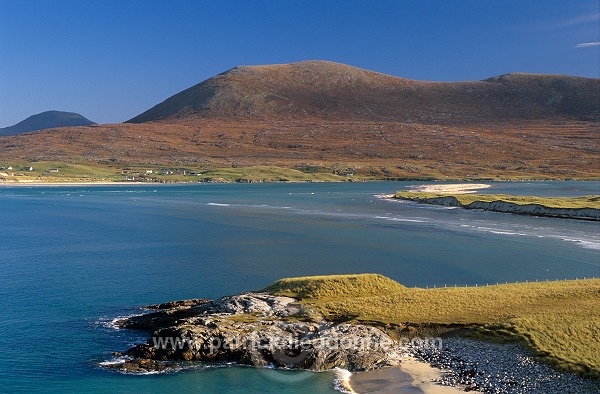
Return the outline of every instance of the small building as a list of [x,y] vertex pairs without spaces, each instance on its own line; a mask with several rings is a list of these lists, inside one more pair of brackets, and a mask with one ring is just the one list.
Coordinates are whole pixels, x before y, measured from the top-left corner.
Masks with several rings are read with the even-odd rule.
[[135,181],[135,177],[133,176],[126,176],[125,179],[125,181]]
[[5,169],[9,170],[13,170],[13,167],[11,166],[9,166]]
[[58,173],[59,171],[59,169],[55,168],[50,168],[52,169],[48,169],[48,173]]
[[153,170],[146,170],[145,173],[147,175],[154,173],[153,172]]
[[32,171],[34,170],[33,167],[29,166],[26,166],[21,169],[24,171]]

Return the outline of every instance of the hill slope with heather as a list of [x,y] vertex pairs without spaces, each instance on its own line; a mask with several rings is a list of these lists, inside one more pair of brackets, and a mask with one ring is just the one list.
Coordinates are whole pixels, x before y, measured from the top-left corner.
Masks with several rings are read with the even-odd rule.
[[412,121],[421,123],[452,124],[521,119],[543,119],[561,117],[576,119],[600,119],[600,80],[560,75],[510,74],[472,82],[426,82],[405,79],[332,62],[318,61],[306,61],[290,64],[259,66],[240,66],[202,82],[173,96],[129,121],[133,123],[198,116],[290,117],[309,116],[343,120],[358,119],[377,121]]
[[[309,61],[284,65],[236,67],[179,93],[123,124],[60,127],[28,134],[0,138],[0,164],[12,166],[43,162],[52,168],[66,163],[85,164],[81,168],[99,168],[96,174],[113,174],[120,180],[124,169],[137,166],[154,168],[162,172],[209,173],[211,178],[237,180],[466,179],[598,179],[600,164],[600,80],[558,75],[509,74],[473,82],[427,82],[410,80],[330,62]],[[182,181],[173,177],[153,177],[161,181]]]

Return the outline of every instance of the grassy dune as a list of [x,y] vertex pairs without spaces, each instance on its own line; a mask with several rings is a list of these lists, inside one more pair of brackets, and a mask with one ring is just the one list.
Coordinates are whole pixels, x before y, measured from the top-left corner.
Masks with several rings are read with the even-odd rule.
[[299,298],[304,305],[312,307],[329,319],[384,323],[389,324],[438,325],[461,324],[471,328],[470,334],[490,339],[521,340],[547,362],[559,368],[591,376],[600,377],[600,279],[508,284],[479,287],[459,287],[426,289],[418,288],[407,288],[388,278],[373,274],[361,274],[282,279],[264,290],[272,293]]
[[391,293],[402,292],[406,290],[406,287],[382,275],[376,274],[360,274],[356,275],[336,275],[320,276],[302,277],[282,279],[265,289],[266,292],[293,297],[308,302],[345,299],[347,298],[381,296]]
[[396,198],[413,200],[422,199],[441,198],[451,196],[455,198],[464,206],[468,205],[476,201],[485,202],[503,201],[520,205],[526,205],[535,204],[551,208],[591,208],[600,209],[600,196],[585,196],[568,198],[566,197],[548,197],[526,196],[516,196],[501,194],[443,194],[423,192],[410,192],[398,191],[395,195]]

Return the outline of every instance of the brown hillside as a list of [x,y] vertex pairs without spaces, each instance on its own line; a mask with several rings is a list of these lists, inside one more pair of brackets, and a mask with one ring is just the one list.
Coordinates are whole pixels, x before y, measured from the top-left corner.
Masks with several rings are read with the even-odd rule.
[[203,170],[218,167],[245,166],[318,167],[322,170],[375,178],[546,178],[598,178],[600,165],[600,80],[566,76],[509,74],[477,82],[442,83],[412,81],[330,62],[303,62],[294,64],[235,68],[177,94],[124,124],[61,128],[0,138],[0,163],[44,161],[102,163],[118,169],[133,164],[147,164]]
[[201,169],[229,166],[273,165],[287,167],[310,165],[342,170],[349,168],[357,175],[372,175],[379,178],[393,177],[485,177],[498,176],[502,178],[528,177],[543,178],[598,177],[600,165],[598,125],[591,122],[556,122],[538,121],[455,127],[394,122],[338,121],[305,118],[300,120],[264,120],[204,118],[192,121],[156,122],[55,129],[0,139],[0,162],[8,163],[17,158],[33,161],[42,160],[114,163],[119,166],[140,163]]
[[207,80],[171,97],[128,122],[135,123],[195,116],[208,117],[273,117],[283,118],[308,116],[339,120],[360,119],[375,121],[397,121],[436,124],[476,124],[482,122],[515,119],[545,119],[549,117],[565,117],[584,120],[600,119],[600,80],[560,75],[509,74],[474,82],[424,82],[405,79],[331,62],[319,61],[306,61],[291,64],[237,67]]

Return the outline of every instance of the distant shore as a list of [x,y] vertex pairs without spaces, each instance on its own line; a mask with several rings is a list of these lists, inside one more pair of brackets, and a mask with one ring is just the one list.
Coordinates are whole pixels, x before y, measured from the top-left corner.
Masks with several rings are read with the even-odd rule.
[[[184,185],[190,184],[223,183],[233,184],[238,183],[352,183],[375,182],[436,182],[431,184],[417,185],[410,188],[410,192],[426,192],[440,194],[467,194],[474,193],[478,190],[493,187],[489,184],[459,183],[451,184],[443,183],[454,180],[446,179],[436,179],[392,178],[394,179],[364,178],[357,177],[351,178],[344,178],[340,177],[328,179],[275,179],[265,178],[261,179],[241,178],[230,179],[221,177],[181,180],[139,181],[110,180],[96,181],[86,181],[69,180],[50,182],[46,180],[42,181],[36,179],[16,180],[12,178],[3,178],[0,173],[0,186],[48,186],[63,185],[67,186],[90,185]],[[599,179],[515,179],[507,178],[505,179],[483,180],[490,182],[562,182],[566,181],[585,182],[597,182]],[[456,179],[455,182],[467,182],[470,180]]]
[[492,185],[486,184],[469,184],[464,183],[460,184],[443,184],[437,185],[433,184],[423,185],[414,186],[409,189],[410,192],[422,192],[444,194],[460,194],[473,193],[477,190],[484,189],[492,187]]
[[[425,185],[414,187],[407,192],[399,191],[394,194],[386,195],[387,198],[397,199],[426,204],[469,209],[533,216],[600,221],[600,196],[596,195],[575,197],[554,197],[518,196],[499,194],[472,194],[473,187],[466,184],[452,184],[450,185]],[[472,185],[479,189],[489,187],[489,185]]]
[[160,185],[160,183],[146,182],[0,182],[0,187],[12,187],[10,186],[19,187],[28,187],[32,186],[37,187],[68,186],[100,186],[123,185]]

